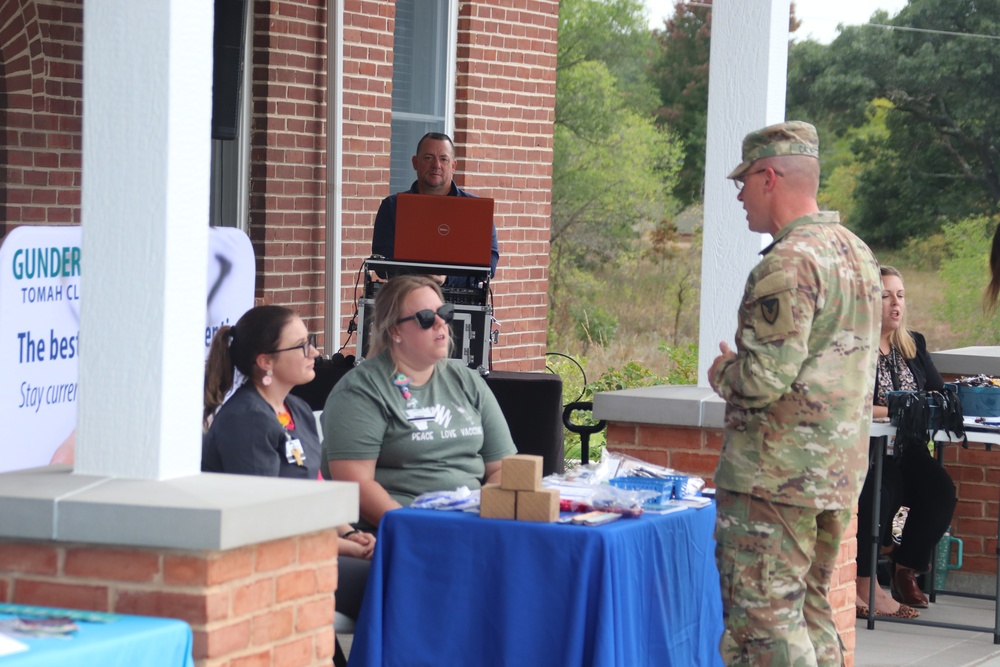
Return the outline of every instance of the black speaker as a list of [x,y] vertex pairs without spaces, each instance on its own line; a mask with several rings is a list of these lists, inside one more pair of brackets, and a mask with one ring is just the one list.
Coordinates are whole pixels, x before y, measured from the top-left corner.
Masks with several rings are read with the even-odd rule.
[[236,138],[239,115],[241,88],[243,76],[245,13],[247,9],[247,0],[215,0],[215,18],[213,42],[213,58],[212,139],[231,140]]
[[518,453],[543,456],[543,474],[562,473],[565,469],[562,412],[562,381],[559,375],[548,373],[493,371],[486,378],[486,382],[495,395],[507,421]]
[[336,353],[329,359],[322,357],[317,358],[315,364],[315,378],[309,383],[292,387],[291,393],[305,400],[314,412],[324,410],[326,399],[336,383],[354,367],[355,356],[351,355],[346,357],[340,353]]

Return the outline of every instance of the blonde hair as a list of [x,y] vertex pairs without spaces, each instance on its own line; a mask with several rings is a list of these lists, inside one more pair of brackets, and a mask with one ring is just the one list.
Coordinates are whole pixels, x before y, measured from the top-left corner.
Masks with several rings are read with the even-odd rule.
[[[889,340],[891,345],[896,348],[905,359],[913,359],[916,355],[916,344],[912,335],[906,325],[906,309],[904,308],[899,327],[890,334]],[[902,283],[903,278],[900,272],[892,266],[880,266],[880,273],[881,277],[890,276],[898,277]]]
[[392,340],[392,330],[396,325],[402,314],[403,304],[407,296],[418,288],[431,287],[442,302],[444,301],[440,287],[434,279],[424,275],[402,275],[393,278],[381,286],[376,295],[371,325],[371,335],[367,357],[376,357],[382,351],[390,348]]

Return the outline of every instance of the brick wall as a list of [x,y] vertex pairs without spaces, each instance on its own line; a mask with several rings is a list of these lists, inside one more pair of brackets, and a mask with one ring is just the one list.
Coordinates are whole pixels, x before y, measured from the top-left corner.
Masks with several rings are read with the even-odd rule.
[[382,199],[389,195],[393,45],[395,2],[382,0],[347,0],[344,5],[343,124],[343,189],[342,238],[343,262],[341,304],[341,331],[345,331],[356,304],[355,284],[362,260],[371,254],[371,232],[377,210]]
[[952,525],[952,535],[963,540],[963,561],[962,572],[997,574],[997,517],[1000,493],[1000,448],[986,452],[982,444],[970,443],[969,449],[964,449],[958,444],[946,446],[944,455],[945,467],[956,486],[958,501]]
[[495,367],[510,370],[544,370],[548,310],[547,293],[553,147],[558,1],[516,0],[501,2],[493,1],[461,2],[459,15],[457,65],[458,70],[455,141],[464,151],[462,187],[496,200],[496,220],[502,255],[494,291],[496,295],[496,317],[501,323],[500,345],[493,350]]
[[178,618],[190,623],[194,634],[193,652],[197,667],[232,667],[252,665],[279,665],[290,667],[329,667],[333,654],[333,592],[337,584],[336,531],[329,530],[221,552],[200,552],[95,546],[80,544],[0,540],[0,601],[117,613]]
[[[702,429],[631,423],[609,423],[607,429],[607,448],[612,451],[630,455],[648,462],[677,469],[679,471],[703,477],[710,486],[721,450],[722,431],[718,429]],[[857,518],[856,514],[843,538],[828,598],[834,610],[836,625],[846,649],[845,660],[847,667],[853,667],[855,642],[855,602]]]
[[258,262],[258,295],[263,302],[289,305],[298,311],[312,331],[322,331],[325,262],[326,154],[326,3],[322,0],[269,1],[259,0],[253,3],[253,94],[251,132],[250,235]]
[[82,145],[82,0],[43,1],[35,0],[5,0],[0,6],[0,97],[6,104],[0,107],[0,127],[3,131],[0,158],[3,177],[0,187],[0,242],[13,227],[25,224],[78,224],[80,220]]

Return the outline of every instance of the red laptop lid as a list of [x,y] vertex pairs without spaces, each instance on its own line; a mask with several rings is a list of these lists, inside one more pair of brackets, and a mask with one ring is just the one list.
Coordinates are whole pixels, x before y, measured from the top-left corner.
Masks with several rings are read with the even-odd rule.
[[402,193],[397,196],[394,259],[404,261],[489,267],[491,258],[494,199],[481,198],[411,194]]

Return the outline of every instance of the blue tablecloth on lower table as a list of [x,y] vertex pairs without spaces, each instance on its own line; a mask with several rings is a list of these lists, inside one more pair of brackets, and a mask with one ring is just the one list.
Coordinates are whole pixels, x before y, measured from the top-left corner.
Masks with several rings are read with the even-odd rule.
[[472,514],[408,509],[391,511],[383,517],[364,602],[351,650],[349,666],[495,665],[557,667],[621,666],[689,667],[722,665],[717,646],[722,632],[722,608],[713,542],[714,505],[665,515],[649,515],[594,527],[484,519]]
[[[0,664],[6,667],[192,667],[192,631],[188,624],[180,620],[126,615],[114,615],[114,620],[107,622],[75,621],[79,629],[68,638],[30,638],[18,636],[13,638],[29,646],[29,650],[0,657]],[[18,616],[17,611],[10,613],[0,613],[0,621]]]

